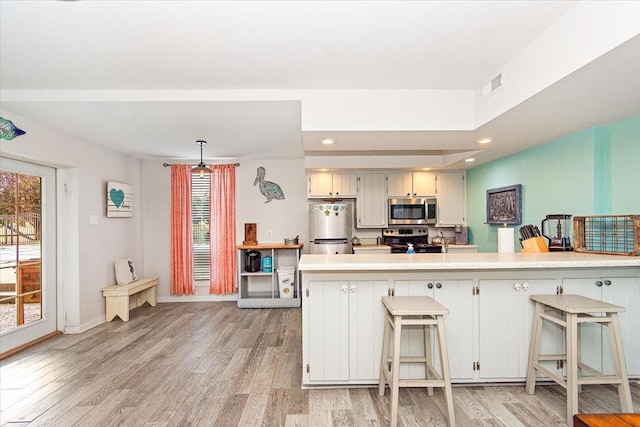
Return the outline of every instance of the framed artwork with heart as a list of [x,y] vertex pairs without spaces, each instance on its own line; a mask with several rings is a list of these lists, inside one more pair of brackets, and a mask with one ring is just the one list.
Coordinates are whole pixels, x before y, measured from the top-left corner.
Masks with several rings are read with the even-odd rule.
[[107,217],[133,217],[133,197],[134,195],[133,186],[122,183],[109,181],[107,184]]

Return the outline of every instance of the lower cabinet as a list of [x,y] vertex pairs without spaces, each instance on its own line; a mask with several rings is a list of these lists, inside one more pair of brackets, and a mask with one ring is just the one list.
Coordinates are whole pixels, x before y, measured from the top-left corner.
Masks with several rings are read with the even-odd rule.
[[[472,380],[474,375],[473,366],[474,333],[473,328],[475,313],[472,295],[473,289],[473,280],[425,280],[415,281],[394,281],[394,296],[431,296],[435,300],[449,309],[449,314],[445,318],[445,327],[452,381],[464,382]],[[403,331],[403,341],[401,345],[402,355],[418,356],[423,355],[423,335],[420,327]],[[401,377],[408,378],[424,378],[424,364],[401,364]],[[438,352],[433,351],[436,358],[436,364],[439,368]],[[435,341],[432,339],[432,350],[435,350]]]
[[306,295],[303,301],[303,313],[308,316],[308,357],[305,369],[309,382],[321,383],[353,382],[372,383],[378,380],[384,318],[384,311],[380,301],[382,296],[389,295],[389,281],[380,281],[310,281],[305,289]]
[[[303,339],[303,384],[309,386],[350,385],[374,384],[378,381],[384,318],[381,298],[391,293],[398,296],[430,296],[449,309],[445,322],[452,382],[464,383],[519,382],[525,380],[535,307],[529,297],[534,294],[573,293],[623,306],[627,310],[620,314],[621,331],[628,373],[631,377],[640,378],[640,342],[636,329],[640,322],[640,276],[624,277],[621,272],[605,277],[580,277],[580,272],[569,270],[536,272],[504,271],[494,279],[495,272],[444,273],[439,280],[436,272],[431,280],[424,272],[412,274],[392,272],[353,274],[345,280],[338,280],[341,273],[303,276],[302,303]],[[583,325],[581,332],[581,356],[587,364],[606,373],[612,373],[608,328],[594,325]],[[545,321],[540,351],[545,354],[564,354],[564,331]],[[420,330],[403,330],[402,354],[407,355],[423,355],[423,336]],[[423,378],[425,368],[420,364],[402,364],[401,378]],[[563,365],[554,360],[544,362],[549,370],[564,375]]]
[[[305,369],[309,382],[315,383],[343,381],[358,384],[377,383],[379,376],[380,361],[385,316],[381,298],[390,294],[412,296],[431,296],[451,310],[445,318],[445,326],[452,378],[461,382],[473,379],[473,318],[472,281],[410,281],[364,280],[360,281],[310,281],[307,285],[308,292],[303,301],[303,313],[308,313],[308,365]],[[423,355],[423,335],[420,328],[407,327],[403,330],[402,355]],[[402,364],[401,378],[424,378],[424,364]],[[435,340],[431,347],[435,350]]]
[[[640,357],[630,357],[630,355],[640,355],[640,341],[637,330],[640,323],[640,277],[585,277],[583,278],[566,278],[562,280],[563,294],[578,294],[595,299],[625,307],[625,312],[619,313],[619,320],[627,368],[629,375],[640,376]],[[606,374],[614,374],[609,336],[609,328],[594,324],[582,324],[581,329],[581,357],[586,364]]]
[[[526,378],[529,351],[535,304],[528,298],[532,294],[557,294],[558,281],[551,279],[525,279],[510,280],[502,279],[489,280],[478,280],[478,328],[479,358],[477,362],[480,380],[502,380],[506,381]],[[560,337],[555,327],[545,321],[541,346],[541,352],[552,354],[560,353],[559,349]],[[550,362],[549,369],[557,369],[554,362]]]

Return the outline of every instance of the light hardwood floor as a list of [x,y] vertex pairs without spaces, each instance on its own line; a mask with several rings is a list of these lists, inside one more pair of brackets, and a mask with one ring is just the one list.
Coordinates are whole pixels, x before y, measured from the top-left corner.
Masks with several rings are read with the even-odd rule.
[[[134,309],[127,324],[117,319],[81,334],[57,336],[0,362],[0,425],[9,427],[36,426],[346,426],[388,426],[389,391],[384,397],[378,397],[376,388],[301,390],[301,309],[238,309],[233,302],[218,303],[166,303]],[[538,386],[535,395],[526,395],[523,384],[494,386],[458,386],[453,389],[457,425],[462,426],[562,426],[565,418],[565,393],[559,386]],[[431,399],[423,389],[401,389],[399,401],[399,426],[427,426],[446,425],[442,394],[438,390]],[[608,386],[585,386],[580,396],[580,412],[620,412],[616,389]],[[640,411],[640,386],[635,380],[631,388],[636,412]]]

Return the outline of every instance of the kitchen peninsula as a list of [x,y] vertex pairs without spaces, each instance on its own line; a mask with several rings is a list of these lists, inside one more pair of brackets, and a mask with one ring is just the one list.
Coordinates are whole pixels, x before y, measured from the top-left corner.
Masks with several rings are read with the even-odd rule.
[[[452,382],[463,383],[518,382],[525,379],[534,305],[529,301],[529,294],[578,294],[627,307],[620,319],[628,372],[631,377],[640,377],[640,345],[636,325],[640,323],[640,257],[634,257],[567,252],[525,254],[521,253],[412,254],[303,255],[298,266],[302,274],[303,316],[303,386],[310,387],[377,384],[384,315],[380,299],[384,295],[431,296],[449,309],[451,313],[445,318]],[[607,351],[608,330],[597,327],[583,330],[583,361],[594,368],[610,372],[610,356]],[[422,333],[410,331],[403,338],[403,354],[421,355]],[[550,328],[542,345],[544,353],[563,354],[561,337],[558,331]],[[422,365],[403,366],[401,377],[418,378],[423,374]],[[563,367],[553,359],[552,368],[562,375]]]

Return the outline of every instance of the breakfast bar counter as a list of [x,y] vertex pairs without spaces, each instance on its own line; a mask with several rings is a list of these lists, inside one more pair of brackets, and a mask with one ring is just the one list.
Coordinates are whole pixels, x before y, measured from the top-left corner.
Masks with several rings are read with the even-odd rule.
[[[459,383],[520,382],[525,380],[534,306],[528,296],[536,294],[577,294],[623,306],[627,310],[619,315],[629,376],[640,377],[640,342],[637,338],[637,326],[640,322],[640,257],[568,252],[544,253],[493,253],[302,255],[299,265],[302,277],[303,367],[303,387],[314,387],[345,385],[370,385],[377,384],[384,322],[381,297],[389,295],[430,296],[450,310],[445,319],[452,381]],[[608,330],[590,329],[583,334],[582,354],[587,364],[606,371],[611,369],[610,357],[602,346],[608,342]],[[422,355],[422,333],[410,334],[402,338],[403,354]],[[551,330],[542,344],[545,353],[562,353],[560,332]],[[404,366],[400,377],[418,378],[425,373],[421,365]],[[560,360],[549,361],[551,368],[561,376],[564,368]]]
[[302,255],[299,265],[300,271],[376,271],[393,270],[397,271],[426,270],[448,271],[453,270],[502,270],[535,269],[623,267],[640,268],[640,257],[568,252],[549,252],[545,253],[464,253],[420,254],[366,254],[356,257],[349,255]]

